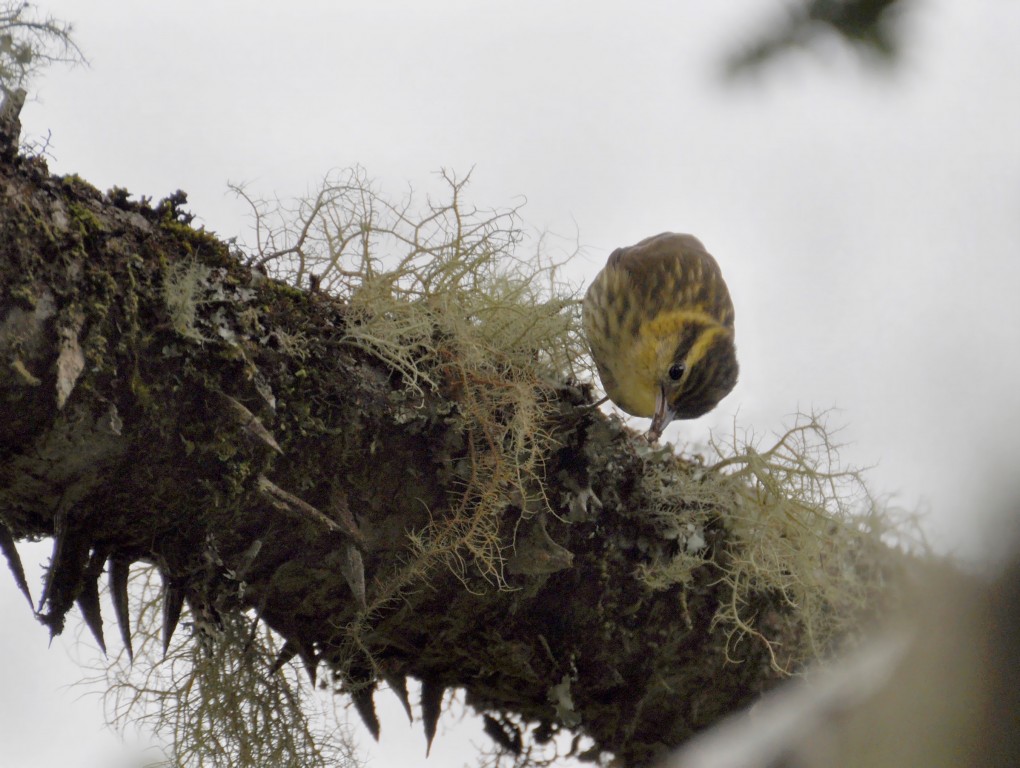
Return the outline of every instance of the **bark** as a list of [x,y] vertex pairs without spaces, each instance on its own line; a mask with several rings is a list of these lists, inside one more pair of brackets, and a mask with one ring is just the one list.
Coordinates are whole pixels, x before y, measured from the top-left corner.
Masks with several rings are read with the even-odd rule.
[[[527,725],[539,742],[561,727],[582,733],[629,765],[640,766],[753,699],[777,679],[764,644],[745,643],[738,664],[728,660],[729,633],[711,622],[729,590],[710,561],[687,584],[653,591],[636,573],[653,555],[677,547],[645,517],[649,455],[632,433],[592,408],[587,387],[543,384],[558,448],[544,459],[542,487],[555,515],[507,505],[497,533],[508,558],[498,585],[463,551],[464,568],[447,567],[457,559],[417,560],[408,535],[464,512],[460,464],[472,460],[471,423],[462,416],[456,386],[416,399],[396,372],[343,340],[351,319],[342,300],[276,283],[244,264],[223,242],[190,226],[179,194],[155,205],[131,202],[121,189],[102,195],[78,177],[52,177],[42,161],[5,154],[0,167],[0,525],[5,552],[17,566],[15,541],[53,537],[55,545],[38,616],[56,634],[76,601],[87,615],[97,610],[96,585],[107,562],[115,598],[123,591],[128,563],[156,563],[167,585],[167,623],[171,632],[182,603],[210,618],[251,610],[287,640],[286,655],[298,654],[353,696],[366,721],[372,722],[371,692],[377,680],[423,680],[423,708],[432,724],[444,689],[464,688],[467,702],[513,730]],[[729,535],[722,509],[706,535],[710,560],[725,560]],[[765,617],[780,610],[770,594],[758,594],[747,613]],[[670,459],[675,483],[696,483],[689,464]],[[189,287],[196,302],[175,304],[173,294]]]

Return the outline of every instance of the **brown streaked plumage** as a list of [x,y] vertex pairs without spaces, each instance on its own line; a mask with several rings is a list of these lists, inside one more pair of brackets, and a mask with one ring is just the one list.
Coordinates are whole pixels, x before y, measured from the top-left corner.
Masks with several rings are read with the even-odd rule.
[[652,417],[649,438],[656,440],[670,420],[696,418],[713,409],[736,385],[738,370],[734,340],[734,309],[718,264],[695,236],[663,232],[629,247],[616,249],[588,289],[583,304],[583,327],[607,396],[631,415]]

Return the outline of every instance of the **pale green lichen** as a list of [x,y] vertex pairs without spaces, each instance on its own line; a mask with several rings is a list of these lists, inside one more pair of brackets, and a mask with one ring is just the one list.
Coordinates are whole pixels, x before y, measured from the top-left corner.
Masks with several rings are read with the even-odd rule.
[[578,301],[558,277],[558,264],[541,255],[525,259],[518,253],[523,238],[516,210],[483,211],[465,204],[462,197],[467,180],[442,173],[443,195],[418,204],[412,196],[394,201],[378,193],[359,168],[328,176],[314,197],[290,204],[266,204],[235,188],[252,206],[258,240],[254,260],[273,275],[300,285],[310,279],[316,287],[347,300],[349,318],[342,342],[379,360],[401,380],[403,401],[394,405],[400,423],[408,422],[430,393],[440,392],[455,401],[464,431],[467,460],[461,479],[462,491],[450,510],[408,537],[414,557],[410,573],[394,577],[394,585],[416,580],[440,561],[462,577],[470,567],[496,585],[504,585],[505,541],[499,536],[505,510],[511,506],[533,508],[536,500],[545,508],[541,466],[555,443],[545,427],[552,404],[547,383],[575,378],[585,370],[586,347],[578,331]]
[[136,565],[131,582],[132,617],[138,617],[133,633],[134,659],[132,664],[125,651],[99,667],[97,680],[105,687],[104,702],[111,722],[150,729],[165,746],[164,759],[148,764],[153,768],[227,768],[273,766],[283,768],[323,768],[356,764],[347,738],[335,738],[339,725],[333,699],[320,698],[318,712],[312,705],[315,694],[300,672],[289,664],[272,673],[273,662],[282,647],[278,637],[263,625],[253,632],[254,616],[223,615],[215,627],[186,612],[180,629],[164,655],[160,636],[163,588],[156,567]]
[[180,336],[198,342],[208,340],[198,329],[197,322],[199,307],[205,300],[204,295],[210,282],[211,268],[194,259],[190,259],[170,264],[163,275],[163,297],[172,327]]
[[[639,577],[655,590],[690,583],[696,570],[706,564],[707,551],[690,547],[690,538],[719,515],[732,537],[724,552],[713,554],[712,563],[730,598],[721,602],[713,622],[727,632],[732,650],[749,637],[766,643],[775,669],[790,673],[807,662],[830,655],[838,644],[860,631],[862,617],[879,612],[891,595],[887,588],[896,571],[897,559],[884,537],[894,527],[890,511],[872,499],[859,470],[842,466],[825,414],[798,415],[793,425],[764,450],[756,437],[734,433],[726,444],[716,438],[709,448],[718,460],[712,466],[689,466],[685,481],[665,468],[658,473],[653,465],[643,479],[655,504],[649,512],[662,531],[675,531],[681,543],[678,554],[662,558],[639,571]],[[782,608],[770,621],[787,624],[787,631],[768,633],[787,638],[786,646],[775,645],[760,627],[761,617],[748,613],[754,595],[775,594]]]

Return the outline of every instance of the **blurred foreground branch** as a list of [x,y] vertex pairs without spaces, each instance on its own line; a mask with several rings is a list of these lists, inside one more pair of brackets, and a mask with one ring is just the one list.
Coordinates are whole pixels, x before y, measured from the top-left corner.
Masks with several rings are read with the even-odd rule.
[[899,34],[908,0],[797,0],[788,6],[784,15],[778,15],[747,44],[728,59],[727,70],[731,75],[745,74],[761,68],[781,54],[817,45],[824,38],[834,36],[850,45],[854,50],[877,61],[890,62],[896,58],[900,47]]

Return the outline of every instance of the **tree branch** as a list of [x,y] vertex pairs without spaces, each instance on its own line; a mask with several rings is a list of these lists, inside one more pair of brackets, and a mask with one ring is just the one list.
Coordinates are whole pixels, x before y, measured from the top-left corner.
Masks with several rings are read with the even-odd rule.
[[[528,348],[514,325],[518,358],[459,341],[457,334],[489,332],[482,312],[456,321],[434,292],[406,301],[429,317],[426,332],[403,330],[393,343],[428,375],[415,379],[359,337],[373,316],[351,297],[302,292],[243,264],[223,242],[190,227],[178,194],[154,207],[129,202],[122,190],[104,196],[77,177],[51,178],[42,161],[17,158],[0,165],[0,528],[11,541],[51,536],[55,543],[40,619],[58,634],[74,601],[94,595],[97,562],[110,561],[118,616],[125,632],[127,563],[155,563],[174,596],[216,626],[253,612],[339,692],[351,692],[363,714],[380,679],[403,689],[408,676],[423,680],[430,708],[451,686],[465,689],[467,702],[499,725],[503,743],[546,743],[559,729],[584,734],[598,751],[638,767],[749,701],[782,676],[777,667],[796,663],[807,631],[797,603],[818,592],[823,614],[848,611],[812,580],[831,572],[833,582],[860,573],[859,592],[874,595],[890,555],[857,523],[826,519],[824,536],[812,522],[759,527],[753,538],[775,543],[780,572],[801,567],[804,586],[769,579],[742,562],[755,487],[649,446],[592,407],[589,388],[539,375],[546,352]],[[458,214],[460,238],[481,230]],[[780,542],[794,542],[798,551],[783,561]],[[374,304],[385,320],[402,306]]]

